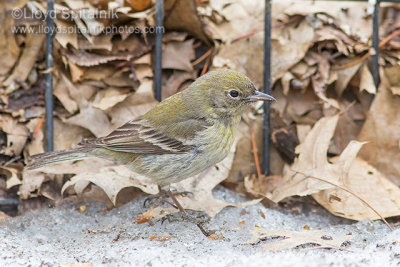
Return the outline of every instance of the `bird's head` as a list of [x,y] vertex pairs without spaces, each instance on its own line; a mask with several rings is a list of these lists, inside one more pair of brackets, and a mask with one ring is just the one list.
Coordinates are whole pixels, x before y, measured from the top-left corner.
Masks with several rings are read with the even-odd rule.
[[207,111],[209,113],[224,117],[240,116],[247,108],[252,103],[258,101],[277,101],[273,97],[267,94],[257,91],[255,86],[251,80],[245,75],[233,70],[223,69],[209,72],[199,78],[186,90],[192,97],[192,103],[200,103]]

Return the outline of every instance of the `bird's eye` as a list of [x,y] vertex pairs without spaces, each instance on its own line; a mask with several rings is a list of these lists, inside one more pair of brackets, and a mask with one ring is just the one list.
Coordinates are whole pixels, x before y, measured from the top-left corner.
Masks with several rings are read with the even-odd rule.
[[230,89],[229,94],[232,98],[237,98],[239,96],[239,92],[236,90],[231,90]]

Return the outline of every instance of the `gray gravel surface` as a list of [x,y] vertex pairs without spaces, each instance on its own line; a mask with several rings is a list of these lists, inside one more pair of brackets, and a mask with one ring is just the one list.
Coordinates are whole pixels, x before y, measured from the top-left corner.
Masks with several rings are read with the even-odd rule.
[[[144,196],[104,214],[105,206],[101,203],[85,203],[88,210],[84,213],[79,212],[79,205],[66,205],[55,208],[30,212],[22,216],[10,219],[0,224],[0,266],[57,266],[61,264],[84,263],[91,263],[95,266],[274,266],[395,266],[400,265],[400,227],[395,226],[393,233],[380,221],[364,221],[356,223],[333,216],[318,206],[308,206],[295,213],[291,209],[275,208],[265,208],[262,204],[241,208],[226,208],[205,226],[216,230],[225,238],[221,240],[214,240],[204,237],[194,224],[180,220],[139,224],[134,223],[136,216],[147,210],[142,207]],[[354,237],[345,247],[348,251],[329,249],[306,250],[302,249],[293,249],[276,252],[267,251],[262,248],[263,241],[253,245],[243,244],[251,238],[255,224],[270,229],[304,230],[304,226],[308,225],[312,229],[322,229],[333,236],[351,233]],[[225,189],[220,188],[214,193],[218,197],[232,202],[243,201],[242,197]],[[159,237],[173,236],[167,240],[150,239],[153,235]]]

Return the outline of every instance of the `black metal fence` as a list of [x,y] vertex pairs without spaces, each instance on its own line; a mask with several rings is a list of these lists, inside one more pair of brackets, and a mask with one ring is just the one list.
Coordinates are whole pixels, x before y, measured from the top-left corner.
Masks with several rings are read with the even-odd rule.
[[[372,37],[372,46],[375,52],[372,56],[371,69],[376,88],[379,84],[379,67],[378,63],[379,53],[379,6],[380,2],[395,2],[400,3],[400,0],[344,0],[347,1],[352,1],[369,2],[374,5],[373,12]],[[271,88],[271,36],[271,0],[265,0],[265,24],[264,59],[264,92],[270,94]],[[45,96],[46,102],[46,142],[48,151],[52,151],[54,146],[53,143],[53,93],[52,72],[48,71],[46,78],[46,92]],[[157,31],[155,42],[155,59],[154,74],[155,98],[161,102],[162,55],[162,39],[163,35],[162,31]],[[270,149],[269,145],[270,133],[270,102],[264,103],[263,136],[264,141],[263,148],[263,171],[268,176],[270,168]],[[46,66],[47,70],[53,69],[53,38],[52,33],[55,31],[48,31],[46,46]],[[156,27],[163,27],[163,18],[164,0],[156,0]],[[52,16],[48,16],[47,24],[49,28],[54,28],[54,22]],[[53,12],[54,6],[54,0],[48,0],[48,12]],[[317,0],[300,0],[298,1],[312,1],[317,2]],[[318,0],[319,1],[336,1],[334,0]]]

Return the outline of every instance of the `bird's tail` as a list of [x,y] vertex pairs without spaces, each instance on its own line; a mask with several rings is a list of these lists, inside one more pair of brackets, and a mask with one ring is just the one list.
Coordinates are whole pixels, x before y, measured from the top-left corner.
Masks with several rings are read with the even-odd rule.
[[67,161],[78,160],[90,157],[92,156],[88,152],[92,151],[94,147],[80,147],[82,148],[69,149],[57,151],[43,153],[34,155],[31,158],[31,162],[25,167],[28,169],[36,169],[48,165],[61,162]]

